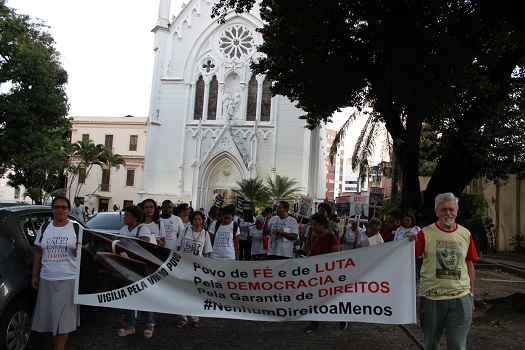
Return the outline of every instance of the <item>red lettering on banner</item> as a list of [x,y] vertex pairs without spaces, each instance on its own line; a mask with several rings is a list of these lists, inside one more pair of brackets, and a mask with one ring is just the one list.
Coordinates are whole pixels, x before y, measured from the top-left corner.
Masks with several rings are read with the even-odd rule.
[[309,279],[296,281],[286,281],[264,282],[238,282],[228,281],[227,284],[228,289],[233,290],[268,290],[281,290],[296,289],[320,286],[328,284],[332,284],[335,282],[331,276],[321,276],[319,277],[313,277]]
[[319,273],[328,271],[332,271],[337,268],[340,269],[348,268],[350,266],[356,266],[351,257],[346,259],[341,259],[333,261],[326,261],[323,266],[318,265],[320,264],[316,264],[316,273]]

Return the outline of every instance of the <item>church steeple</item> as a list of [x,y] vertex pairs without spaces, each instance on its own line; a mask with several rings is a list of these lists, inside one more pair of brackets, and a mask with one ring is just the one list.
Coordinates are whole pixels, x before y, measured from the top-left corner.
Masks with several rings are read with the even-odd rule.
[[170,10],[171,0],[160,0],[159,7],[158,17],[157,21],[156,26],[166,28],[168,28],[169,24],[169,20]]

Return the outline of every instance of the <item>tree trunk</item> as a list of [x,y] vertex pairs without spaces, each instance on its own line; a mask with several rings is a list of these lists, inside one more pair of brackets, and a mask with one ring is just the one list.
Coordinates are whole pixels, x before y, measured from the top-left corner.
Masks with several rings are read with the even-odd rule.
[[462,193],[465,188],[477,173],[478,167],[470,162],[468,156],[459,150],[455,152],[450,152],[441,157],[431,178],[424,194],[423,209],[424,220],[428,223],[434,222],[436,218],[434,208],[435,197],[439,194],[447,192],[451,192],[458,196]]
[[422,123],[418,121],[407,122],[406,131],[403,144],[401,148],[402,152],[401,163],[400,161],[402,172],[402,207],[403,211],[412,210],[419,211],[421,207],[421,195],[418,172],[419,168],[419,152]]

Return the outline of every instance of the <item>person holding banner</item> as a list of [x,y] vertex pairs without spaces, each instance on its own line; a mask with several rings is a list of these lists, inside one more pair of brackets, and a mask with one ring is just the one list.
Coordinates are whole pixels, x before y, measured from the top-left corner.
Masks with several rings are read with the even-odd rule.
[[[136,206],[128,206],[123,209],[124,213],[123,219],[125,226],[120,229],[119,234],[126,237],[137,238],[151,243],[156,244],[155,238],[144,224],[140,224],[143,218],[143,213],[140,207]],[[118,330],[118,336],[124,337],[135,333],[135,310],[123,310],[125,325]],[[154,313],[147,311],[141,311],[145,319],[146,327],[144,331],[144,338],[151,338],[154,330]]]
[[149,229],[151,233],[155,235],[157,245],[161,246],[165,246],[166,236],[165,228],[164,224],[160,219],[160,212],[157,205],[155,200],[148,198],[141,203],[143,211],[143,222],[145,226]]
[[[177,240],[176,247],[177,252],[181,250],[185,253],[200,256],[209,257],[213,249],[209,235],[207,231],[203,229],[202,225],[204,220],[204,215],[201,211],[196,211],[190,215],[190,220],[192,223],[192,227],[187,227]],[[190,316],[180,315],[180,320],[176,327],[181,328],[188,323],[188,319],[194,328],[200,328],[199,319],[197,316]]]
[[[311,217],[312,239],[312,243],[309,256],[313,256],[335,252],[340,252],[340,243],[338,235],[327,229],[329,221],[325,215],[317,213]],[[318,329],[319,323],[318,321],[311,321],[309,325],[303,330],[307,333],[310,333]],[[340,329],[343,330],[347,328],[347,322],[340,322]]]
[[233,260],[239,260],[239,240],[240,234],[238,226],[233,220],[236,212],[236,207],[233,205],[228,205],[223,210],[222,216],[220,220],[218,219],[216,223],[212,223],[209,231],[211,235],[213,243],[213,250],[209,256],[214,259]]
[[458,198],[451,192],[437,195],[435,199],[435,213],[438,219],[435,223],[424,228],[416,234],[409,233],[408,238],[415,241],[416,256],[423,254],[419,293],[420,299],[419,311],[421,328],[424,335],[424,349],[440,349],[440,337],[445,329],[448,349],[466,349],[466,340],[471,323],[474,306],[474,289],[475,273],[474,264],[478,258],[472,235],[469,230],[459,225],[455,221],[458,211]]
[[288,259],[293,257],[293,249],[294,243],[297,239],[299,230],[297,221],[288,215],[289,207],[289,203],[285,201],[280,201],[276,208],[277,212],[277,216],[272,217],[270,213],[267,215],[263,231],[265,236],[270,235],[268,250],[268,259],[273,260]]
[[[71,205],[68,198],[61,196],[56,196],[51,203],[53,219],[48,225],[42,225],[39,230],[34,243],[36,247],[33,262],[31,286],[38,290],[31,329],[38,332],[52,332],[52,349],[64,349],[70,332],[75,331],[80,319],[79,306],[74,304],[75,280],[77,273],[77,247],[78,243],[77,230],[82,230],[81,226],[68,220],[68,215]],[[76,230],[74,225],[79,226]]]

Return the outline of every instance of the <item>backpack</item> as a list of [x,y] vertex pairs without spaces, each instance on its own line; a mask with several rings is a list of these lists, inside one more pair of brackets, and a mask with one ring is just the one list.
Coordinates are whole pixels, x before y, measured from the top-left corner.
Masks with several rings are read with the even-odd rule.
[[[39,242],[41,243],[43,236],[43,235],[45,231],[49,225],[51,221],[46,221],[41,227],[41,234]],[[78,242],[78,240],[80,226],[78,223],[72,222],[74,227],[74,229],[76,236]]]
[[[236,234],[239,228],[239,226],[235,221],[233,224],[233,239],[235,239]],[[215,223],[214,237],[215,235],[215,234],[218,230],[221,225],[221,221],[217,220],[216,225]],[[212,243],[213,245],[213,240]]]

